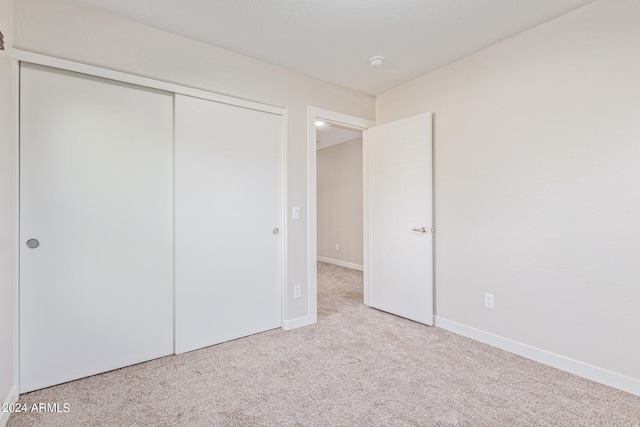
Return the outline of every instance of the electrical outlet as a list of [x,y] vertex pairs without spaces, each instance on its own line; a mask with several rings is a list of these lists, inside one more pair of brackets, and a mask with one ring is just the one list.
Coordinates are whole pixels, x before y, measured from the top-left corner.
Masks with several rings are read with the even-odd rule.
[[485,308],[494,309],[494,294],[484,293],[484,306]]
[[301,219],[301,208],[297,206],[294,206],[292,209],[292,217],[294,220],[298,220]]
[[301,286],[299,285],[295,286],[294,287],[294,298],[301,298]]
[[339,245],[337,242],[335,245],[335,250],[338,251],[340,250]]

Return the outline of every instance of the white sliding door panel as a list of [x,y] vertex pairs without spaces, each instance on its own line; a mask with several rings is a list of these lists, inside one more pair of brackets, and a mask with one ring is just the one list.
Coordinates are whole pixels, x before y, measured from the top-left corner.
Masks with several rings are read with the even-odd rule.
[[[69,72],[25,64],[21,66],[20,128],[20,387],[24,392],[118,368],[173,353],[172,260],[172,176],[173,98],[171,94]],[[26,244],[29,239],[37,239],[39,247],[31,249]]]
[[373,127],[364,132],[364,148],[366,177],[365,182],[368,244],[365,250],[365,284],[368,289],[368,304],[373,307],[429,325],[433,325],[433,245],[432,222],[432,168],[431,113],[420,115]]
[[176,95],[175,184],[176,290],[176,353],[181,353],[271,329],[281,327],[282,205],[282,116],[187,96]]

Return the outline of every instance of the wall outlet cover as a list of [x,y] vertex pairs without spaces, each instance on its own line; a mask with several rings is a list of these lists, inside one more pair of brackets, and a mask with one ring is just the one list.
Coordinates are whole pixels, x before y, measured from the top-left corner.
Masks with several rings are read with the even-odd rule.
[[494,294],[484,293],[484,306],[485,308],[494,309]]

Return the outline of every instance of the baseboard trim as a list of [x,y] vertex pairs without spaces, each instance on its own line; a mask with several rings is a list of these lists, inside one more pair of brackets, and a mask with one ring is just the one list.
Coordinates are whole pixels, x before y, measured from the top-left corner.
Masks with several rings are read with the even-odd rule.
[[324,257],[319,256],[318,255],[317,260],[318,261],[335,265],[339,266],[356,270],[363,271],[363,266],[361,265],[356,264],[343,261]]
[[[10,391],[8,396],[4,399],[4,404],[9,404],[17,402],[19,398],[19,395],[17,386],[14,386]],[[10,412],[4,412],[0,411],[0,427],[5,427],[11,414]]]
[[282,324],[282,329],[286,330],[286,331],[302,327],[311,325],[316,323],[317,321],[316,317],[309,316],[300,317],[295,319],[287,320],[283,319]]
[[484,331],[436,316],[435,321],[435,326],[507,351],[544,364],[594,381],[627,392],[640,396],[640,380],[617,373],[535,347]]

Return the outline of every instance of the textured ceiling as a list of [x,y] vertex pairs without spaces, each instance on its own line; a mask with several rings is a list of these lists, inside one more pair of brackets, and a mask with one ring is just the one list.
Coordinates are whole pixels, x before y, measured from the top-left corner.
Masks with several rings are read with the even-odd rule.
[[[278,65],[336,84],[375,95],[593,1],[589,0],[207,0],[69,0],[75,4],[97,8],[142,23]],[[382,55],[387,59],[383,68],[371,68],[367,61],[373,55]]]

